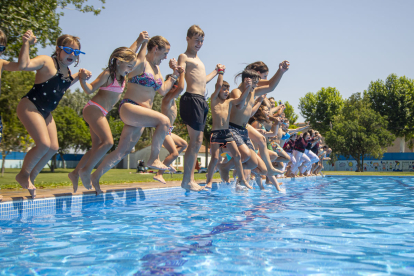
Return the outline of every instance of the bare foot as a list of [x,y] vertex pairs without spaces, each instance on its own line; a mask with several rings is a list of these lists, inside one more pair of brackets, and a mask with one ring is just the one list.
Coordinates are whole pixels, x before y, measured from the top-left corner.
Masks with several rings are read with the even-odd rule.
[[84,187],[89,190],[92,189],[91,180],[91,176],[90,172],[85,171],[82,169],[80,169],[79,172],[79,177],[80,177]]
[[76,193],[78,188],[78,183],[79,175],[75,175],[74,172],[72,172],[68,174],[68,177],[71,181],[73,186],[73,190],[75,194]]
[[155,180],[160,182],[164,184],[166,184],[166,182],[163,177],[162,175],[156,175],[152,178]]
[[273,175],[282,174],[286,173],[286,170],[283,171],[273,168],[269,171],[268,169],[268,175]]
[[3,200],[3,196],[1,194],[0,197],[0,202]]
[[30,186],[28,190],[30,194],[32,197],[32,199],[35,199],[36,197],[36,187],[33,185]]
[[225,182],[229,182],[228,183],[230,182],[229,171],[224,170],[221,168],[219,168],[220,175],[221,179]]
[[152,162],[149,161],[147,167],[148,165],[148,168],[156,169],[161,170],[172,170],[174,173],[175,171],[176,170],[170,167],[168,167],[164,164],[158,159],[157,159]]
[[32,184],[30,180],[30,177],[31,176],[22,174],[22,172],[20,172],[16,175],[15,179],[21,186],[24,189],[28,189]]
[[186,183],[186,184],[182,182],[181,187],[186,190],[189,191],[196,191],[196,192],[200,191],[204,189],[205,188],[201,186],[194,182]]
[[91,177],[91,182],[93,186],[95,189],[96,194],[98,197],[98,195],[103,193],[103,192],[100,187],[99,183],[99,179],[95,179],[92,175]]
[[212,182],[210,182],[206,184],[205,187],[205,188],[210,189],[212,189]]
[[281,189],[278,182],[276,181],[274,184],[275,187],[280,193]]
[[247,187],[249,189],[253,189],[253,187],[247,182],[243,180],[239,180],[241,181],[237,184]]

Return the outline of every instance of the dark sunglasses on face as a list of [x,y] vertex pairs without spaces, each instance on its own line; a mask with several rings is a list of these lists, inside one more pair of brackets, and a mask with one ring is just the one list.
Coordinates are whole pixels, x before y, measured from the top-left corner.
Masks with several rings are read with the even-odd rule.
[[0,52],[1,52],[5,51],[6,47],[7,46],[0,45]]
[[79,56],[80,54],[84,54],[86,53],[79,51],[81,50],[75,49],[73,49],[69,47],[62,46],[58,46],[61,50],[62,48],[64,52],[68,54],[71,54],[73,52],[75,56]]

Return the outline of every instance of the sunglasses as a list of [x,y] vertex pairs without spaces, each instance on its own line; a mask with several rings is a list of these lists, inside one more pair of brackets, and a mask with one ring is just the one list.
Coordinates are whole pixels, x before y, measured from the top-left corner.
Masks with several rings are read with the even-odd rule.
[[81,50],[75,49],[73,49],[69,47],[62,46],[58,46],[61,50],[62,48],[64,52],[68,54],[74,53],[75,56],[79,56],[80,54],[84,54],[86,53],[79,51]]
[[6,47],[7,46],[0,45],[0,52],[1,52],[5,51]]

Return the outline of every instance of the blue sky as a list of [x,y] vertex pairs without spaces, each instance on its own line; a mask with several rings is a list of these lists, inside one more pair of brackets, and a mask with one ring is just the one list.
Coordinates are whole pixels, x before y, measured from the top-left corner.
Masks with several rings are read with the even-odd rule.
[[[107,0],[106,7],[99,16],[67,10],[59,23],[63,32],[81,37],[82,50],[88,54],[81,57],[80,67],[90,70],[95,78],[106,67],[111,52],[117,47],[130,45],[144,29],[148,31],[150,36],[161,35],[168,39],[171,45],[171,50],[168,58],[175,58],[186,49],[186,31],[193,24],[198,24],[206,33],[204,44],[198,55],[206,65],[207,73],[212,71],[218,62],[227,65],[225,79],[235,88],[234,75],[241,71],[248,63],[260,60],[265,62],[270,69],[270,76],[276,72],[280,61],[289,60],[291,64],[290,70],[285,74],[278,87],[269,95],[284,101],[289,101],[298,113],[299,98],[304,96],[308,92],[316,92],[322,87],[336,87],[344,97],[349,97],[352,93],[365,91],[372,80],[384,79],[391,73],[412,78],[414,74],[413,37],[414,18],[412,14],[414,1],[384,1],[380,0],[346,1],[274,1],[195,1],[179,0],[175,1]],[[167,61],[162,61],[161,71],[164,76],[170,72]],[[39,51],[40,54],[52,54],[52,48],[48,47]],[[212,93],[216,78],[207,85],[208,92]],[[100,2],[94,0],[87,2],[100,7]]]

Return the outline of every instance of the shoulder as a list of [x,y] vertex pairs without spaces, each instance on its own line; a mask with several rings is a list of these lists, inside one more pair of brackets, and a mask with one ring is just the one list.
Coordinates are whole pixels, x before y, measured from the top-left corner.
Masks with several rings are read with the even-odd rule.
[[186,61],[188,57],[185,53],[183,53],[179,55],[178,59],[182,61]]
[[236,88],[232,90],[230,94],[231,95],[233,95],[238,96],[242,94],[239,88]]

